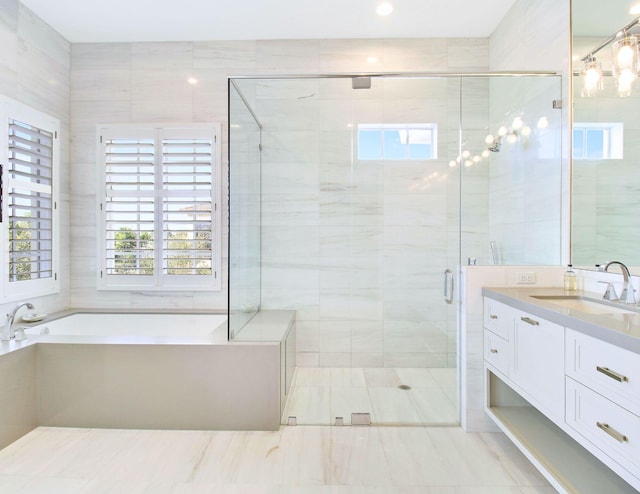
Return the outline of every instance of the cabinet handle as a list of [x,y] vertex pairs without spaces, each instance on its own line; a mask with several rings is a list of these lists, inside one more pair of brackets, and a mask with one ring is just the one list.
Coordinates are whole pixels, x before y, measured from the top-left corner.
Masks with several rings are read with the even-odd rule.
[[498,316],[493,314],[491,314],[490,317],[490,319],[495,320],[499,319],[498,318]]
[[522,321],[535,326],[539,325],[539,322],[535,320],[528,317],[521,317],[521,319]]
[[616,440],[621,443],[625,442],[629,442],[628,437],[617,431],[611,427],[607,423],[596,422],[597,427],[604,431]]
[[599,372],[619,382],[628,382],[629,380],[627,377],[609,369],[610,368],[598,366],[597,365],[596,370]]
[[490,353],[497,354],[498,352],[498,350],[493,348],[491,350],[490,348]]

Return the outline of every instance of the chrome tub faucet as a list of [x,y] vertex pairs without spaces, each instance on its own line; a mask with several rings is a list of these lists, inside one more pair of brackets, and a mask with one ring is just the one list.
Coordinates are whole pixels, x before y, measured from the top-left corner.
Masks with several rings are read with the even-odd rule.
[[14,338],[15,338],[15,334],[13,326],[16,315],[20,308],[26,306],[30,310],[34,309],[34,305],[28,302],[24,302],[15,306],[11,312],[6,315],[6,319],[5,324],[2,330],[1,341],[9,341]]

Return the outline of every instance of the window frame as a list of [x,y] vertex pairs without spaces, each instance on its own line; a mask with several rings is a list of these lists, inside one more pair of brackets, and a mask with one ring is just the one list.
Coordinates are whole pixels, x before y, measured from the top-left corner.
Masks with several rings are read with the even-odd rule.
[[[98,290],[129,291],[133,290],[154,291],[220,291],[222,286],[222,224],[221,204],[222,194],[221,179],[222,175],[221,130],[221,123],[199,123],[195,124],[106,124],[97,126],[98,192],[97,200],[98,226],[97,258],[98,262],[97,283]],[[212,183],[210,193],[211,202],[212,270],[211,274],[197,275],[171,275],[163,273],[163,252],[165,252],[163,235],[165,197],[177,197],[171,194],[165,195],[162,180],[164,176],[163,144],[166,139],[188,138],[211,138]],[[152,138],[154,143],[154,177],[161,170],[159,182],[155,181],[154,190],[151,195],[154,206],[153,210],[154,252],[153,275],[125,275],[107,274],[107,241],[106,237],[107,215],[106,199],[107,195],[106,166],[105,152],[107,140],[112,138],[125,139]]]
[[[2,221],[0,225],[0,242],[3,247],[0,256],[0,276],[3,280],[0,284],[0,303],[5,303],[60,293],[59,265],[60,257],[59,187],[60,167],[60,120],[10,98],[0,95],[0,118],[3,123],[2,137],[0,137],[0,162],[3,166],[2,175]],[[19,184],[19,180],[10,178],[9,151],[9,119],[35,127],[51,134],[51,186],[27,182],[29,191],[50,194],[51,208],[51,273],[50,277],[13,281],[9,280],[11,253],[9,247],[10,238],[9,225],[10,196],[13,182]]]
[[[579,161],[592,160],[590,161],[623,159],[624,135],[624,124],[621,122],[574,122],[571,134],[572,144],[571,155],[573,160]],[[601,157],[593,158],[587,156],[586,150],[588,146],[588,141],[587,136],[589,131],[595,131],[603,131],[602,147],[603,152]],[[584,136],[584,140],[581,151],[581,155],[575,155],[573,145],[575,142],[575,135],[576,131],[581,131]]]
[[[355,132],[355,157],[357,161],[385,161],[389,162],[398,161],[429,161],[438,159],[438,124],[433,122],[431,123],[359,123],[354,126]],[[408,136],[412,130],[425,130],[430,132],[431,136],[431,152],[429,157],[412,157],[410,147],[411,143],[409,137],[404,145],[405,149],[405,157],[389,157],[385,156],[385,131],[406,131]],[[361,131],[380,131],[380,158],[367,158],[361,157]]]

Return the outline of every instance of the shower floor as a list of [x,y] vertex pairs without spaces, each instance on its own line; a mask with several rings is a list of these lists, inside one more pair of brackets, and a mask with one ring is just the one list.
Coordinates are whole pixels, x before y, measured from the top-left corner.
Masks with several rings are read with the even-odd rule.
[[351,413],[367,412],[371,414],[372,425],[453,425],[459,423],[457,400],[457,381],[455,368],[296,368],[293,380],[281,422],[286,425],[288,417],[295,416],[298,425],[333,425],[337,417],[343,417],[345,426],[351,424]]

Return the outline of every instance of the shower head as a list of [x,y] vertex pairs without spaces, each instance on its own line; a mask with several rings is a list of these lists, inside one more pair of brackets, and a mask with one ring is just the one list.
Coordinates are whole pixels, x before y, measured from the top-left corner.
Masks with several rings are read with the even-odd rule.
[[501,142],[501,137],[497,137],[489,146],[487,149],[492,152],[500,152]]

